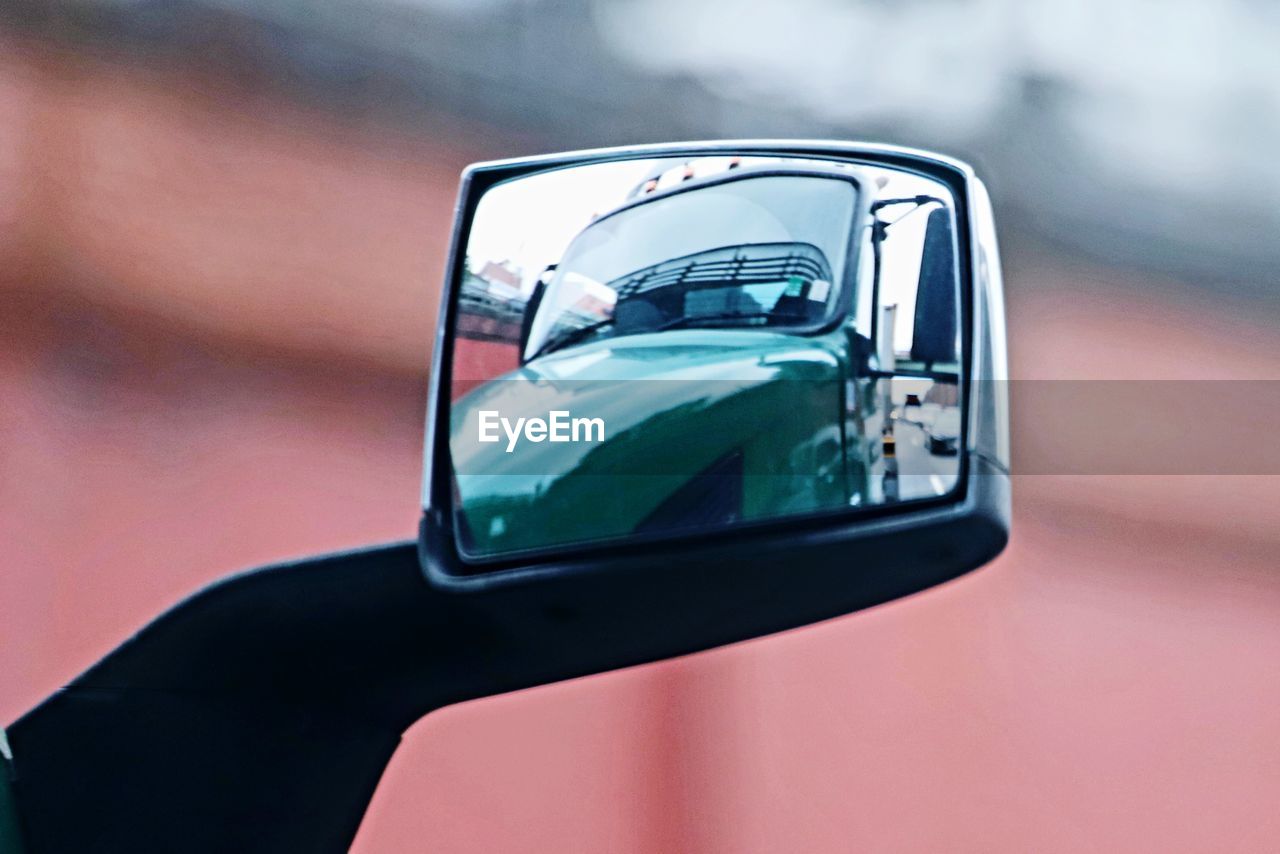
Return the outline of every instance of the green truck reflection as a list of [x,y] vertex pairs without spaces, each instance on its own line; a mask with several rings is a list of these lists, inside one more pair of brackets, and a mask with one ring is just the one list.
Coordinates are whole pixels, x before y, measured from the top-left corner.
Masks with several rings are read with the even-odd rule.
[[[625,217],[594,222],[572,243],[546,293],[537,295],[528,309],[536,315],[523,366],[474,389],[453,403],[451,422],[457,528],[465,550],[472,555],[488,555],[651,533],[680,532],[864,504],[881,452],[878,430],[863,422],[877,413],[872,386],[855,371],[856,336],[838,296],[850,226],[854,193],[848,181],[792,177],[788,187],[775,174],[772,186],[720,183],[699,192],[719,191],[716,203],[723,210],[726,189],[759,205],[762,191],[784,206],[800,193],[827,192],[827,209],[814,226],[831,234],[802,233],[807,223],[783,222],[785,234],[750,234],[757,240],[726,245],[724,235],[707,235],[710,247],[634,268],[635,258],[621,259],[625,274],[613,277],[598,260],[575,255],[575,246],[589,245],[598,251],[606,223],[615,239],[636,238]],[[556,410],[603,421],[603,441],[552,442],[479,441],[481,412],[509,418],[542,417]],[[577,275],[598,292],[602,280],[614,302],[594,300],[594,315],[570,309],[584,300],[562,298]],[[628,206],[651,217],[660,205],[697,209],[696,191]],[[834,270],[823,243],[842,256]]]

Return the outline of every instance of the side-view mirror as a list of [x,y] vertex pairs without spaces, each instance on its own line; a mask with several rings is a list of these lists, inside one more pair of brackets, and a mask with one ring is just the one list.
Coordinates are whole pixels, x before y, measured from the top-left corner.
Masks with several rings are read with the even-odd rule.
[[[502,603],[505,618],[570,643],[595,638],[564,658],[562,675],[576,675],[696,650],[832,617],[921,590],[981,565],[1004,548],[1010,522],[1001,281],[989,199],[970,167],[946,157],[888,147],[815,143],[701,143],[586,152],[475,165],[464,174],[433,369],[420,549],[429,584],[457,595]],[[527,305],[521,335],[507,342],[514,370],[493,371],[468,340],[472,311],[500,315],[506,300]],[[515,287],[500,290],[461,271],[491,269]],[[859,353],[859,340],[876,342],[873,356]]]
[[420,538],[362,551],[315,557],[229,577],[179,603],[4,730],[0,775],[14,771],[12,798],[0,786],[0,824],[16,813],[30,851],[346,851],[402,733],[423,715],[452,703],[692,652],[853,612],[954,578],[991,560],[1007,542],[1010,508],[1004,337],[1000,269],[989,199],[969,166],[939,155],[882,146],[810,142],[724,142],[617,149],[481,164],[464,173],[431,376]]
[[946,363],[954,361],[958,348],[958,322],[960,303],[957,292],[958,280],[952,214],[946,208],[940,207],[929,213],[922,247],[911,354],[912,359],[931,367],[935,362]]

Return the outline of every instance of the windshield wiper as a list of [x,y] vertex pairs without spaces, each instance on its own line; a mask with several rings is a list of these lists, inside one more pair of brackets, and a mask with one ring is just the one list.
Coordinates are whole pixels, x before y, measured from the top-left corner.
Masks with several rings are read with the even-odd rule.
[[555,338],[550,339],[531,355],[527,361],[531,361],[534,359],[579,342],[593,334],[600,329],[614,323],[613,317],[604,319],[572,330]]

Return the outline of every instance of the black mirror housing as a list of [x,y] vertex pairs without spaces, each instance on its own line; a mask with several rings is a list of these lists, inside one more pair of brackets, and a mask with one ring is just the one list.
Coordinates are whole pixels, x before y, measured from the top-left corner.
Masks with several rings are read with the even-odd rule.
[[[427,419],[426,464],[419,548],[424,574],[433,588],[502,607],[504,620],[517,620],[525,631],[595,639],[571,671],[543,674],[545,681],[659,659],[811,623],[898,598],[961,575],[991,560],[1007,543],[1010,521],[1005,350],[1000,270],[989,198],[970,166],[944,156],[887,146],[822,142],[749,142],[676,144],[590,151],[474,165],[464,171],[439,323]],[[936,500],[858,508],[724,530],[509,558],[476,565],[460,547],[453,506],[456,496],[449,445],[450,373],[454,352],[458,290],[470,224],[482,194],[501,183],[548,170],[645,157],[707,157],[791,156],[900,170],[941,182],[951,192],[957,212],[954,236],[948,219],[930,215],[926,244],[955,240],[954,271],[923,264],[915,321],[932,324],[932,332],[916,341],[921,350],[959,338],[964,409],[958,487]],[[929,295],[958,281],[960,311],[949,317]]]

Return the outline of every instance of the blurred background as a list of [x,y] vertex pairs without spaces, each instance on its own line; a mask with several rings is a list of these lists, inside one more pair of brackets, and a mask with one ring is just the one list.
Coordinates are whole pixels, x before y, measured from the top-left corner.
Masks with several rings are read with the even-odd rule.
[[[968,158],[990,183],[1003,239],[1014,377],[1038,380],[1280,380],[1280,7],[1255,0],[1054,3],[1047,0],[792,0],[786,3],[568,0],[3,0],[0,24],[0,721],[15,719],[180,597],[234,569],[294,556],[415,535],[426,371],[458,171],[469,161],[587,146],[715,137],[829,137],[898,142]],[[359,835],[358,852],[436,849],[451,852],[1272,851],[1280,846],[1280,477],[1242,474],[1017,476],[1013,543],[990,568],[933,591],[849,618],[692,657],[454,707],[418,723],[391,764]],[[1189,403],[1151,427],[1159,435],[1249,416]],[[1242,461],[1277,441],[1272,421],[1238,441]],[[1015,414],[1015,448],[1053,428]]]

